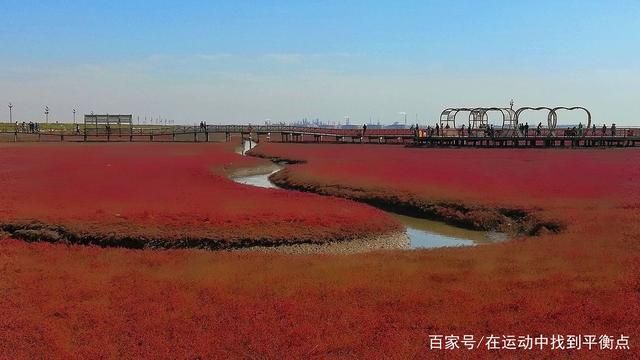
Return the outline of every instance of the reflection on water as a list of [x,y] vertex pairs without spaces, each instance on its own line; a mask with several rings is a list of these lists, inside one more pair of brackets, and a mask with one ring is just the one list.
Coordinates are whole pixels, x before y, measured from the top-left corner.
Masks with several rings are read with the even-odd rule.
[[246,152],[250,150],[257,145],[257,143],[250,140],[243,140],[243,144],[237,147],[235,152],[241,155],[246,155]]
[[411,248],[418,248],[452,247],[461,246],[471,246],[484,243],[497,242],[507,240],[506,235],[502,233],[470,230],[461,228],[446,224],[442,222],[390,213],[389,214],[404,224],[408,235],[411,241]]
[[248,185],[266,188],[279,188],[267,178],[272,174],[280,170],[279,166],[278,168],[268,173],[264,174],[252,175],[232,178],[235,182],[243,184]]
[[[449,225],[441,222],[406,216],[388,212],[389,215],[397,219],[405,226],[407,235],[411,240],[411,249],[447,247],[472,246],[485,243],[498,242],[507,240],[506,235],[502,233],[470,230]],[[238,177],[233,177],[232,180],[242,184],[266,188],[279,188],[268,179],[270,175],[280,170],[282,167],[275,164],[270,168],[265,168],[265,173]],[[246,140],[242,146],[238,148],[237,152],[243,155],[257,144]]]

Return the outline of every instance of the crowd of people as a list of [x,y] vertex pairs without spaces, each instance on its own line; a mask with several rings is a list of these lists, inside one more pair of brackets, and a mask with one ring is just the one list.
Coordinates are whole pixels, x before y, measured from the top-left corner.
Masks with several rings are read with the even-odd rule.
[[[415,136],[420,137],[443,136],[451,136],[451,126],[446,122],[444,126],[440,126],[437,122],[433,127],[429,125],[424,129],[420,130],[419,124],[412,125],[410,129],[414,132]],[[472,129],[464,124],[460,128],[454,129],[458,137],[478,135],[480,132],[486,136],[494,137],[496,133],[493,125],[484,126],[477,129]]]
[[23,121],[22,123],[15,122],[16,132],[31,133],[36,133],[40,131],[40,127],[39,123],[29,122],[28,123]]
[[[16,132],[25,133],[37,133],[41,132],[41,128],[40,123],[30,121],[29,123],[22,121],[24,122],[18,123],[20,122],[15,122],[15,130]],[[74,129],[76,133],[80,133],[80,128],[79,124],[75,124],[75,129]]]
[[[464,124],[459,128],[456,129],[455,134],[449,131],[450,127],[448,123],[441,127],[437,122],[434,127],[428,126],[424,129],[420,129],[418,124],[412,125],[410,129],[413,131],[416,137],[447,136],[457,135],[459,137],[470,136],[482,136],[486,137],[507,136],[517,136],[530,137],[530,128],[528,122],[522,124],[518,124],[517,132],[513,132],[508,129],[496,130],[493,124],[484,124],[477,128],[472,129]],[[563,130],[562,135],[570,137],[593,136],[618,136],[616,125],[612,124],[611,128],[607,128],[606,124],[603,124],[600,132],[598,132],[595,123],[592,127],[590,132],[581,122],[577,125]],[[543,136],[544,127],[540,121],[535,129],[535,136]],[[628,129],[626,135],[633,136],[633,129]]]
[[[28,122],[24,122],[24,121],[20,123],[15,121],[15,131],[19,133],[41,133],[42,131],[40,123],[34,122]],[[81,134],[80,124],[74,124],[73,131],[77,134]],[[106,123],[105,127],[105,131],[107,134],[111,134],[111,125]]]
[[[511,136],[517,135],[527,137],[530,135],[528,122],[518,125],[516,135],[512,132],[504,133],[505,130],[496,130],[493,124],[485,124],[473,129],[464,124],[459,128],[454,128],[455,132],[451,131],[451,127],[448,122],[442,126],[438,122],[433,127],[429,125],[425,128],[420,128],[419,124],[412,124],[410,128],[415,137],[450,136],[455,135],[462,137],[466,136],[470,137],[475,136],[494,137],[508,134]],[[594,123],[590,129],[579,122],[579,125],[563,129],[562,135],[568,137],[595,136],[617,136],[617,130],[615,122],[609,129],[604,123],[599,133]],[[37,133],[41,131],[40,124],[36,122],[15,122],[15,132],[28,133]],[[535,136],[543,136],[544,127],[540,121],[535,130]],[[201,131],[206,131],[207,127],[207,123],[201,120],[199,127]],[[366,136],[367,126],[365,123],[362,128],[362,136]],[[625,134],[627,136],[633,136],[634,132],[629,128]],[[108,123],[105,127],[107,134],[111,134],[111,128]],[[75,125],[75,132],[80,134],[80,128],[78,124]]]

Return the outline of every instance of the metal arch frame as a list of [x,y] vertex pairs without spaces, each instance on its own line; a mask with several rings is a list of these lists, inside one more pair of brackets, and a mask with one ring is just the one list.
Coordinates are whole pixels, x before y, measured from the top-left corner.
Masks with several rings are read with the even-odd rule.
[[[448,123],[452,121],[455,128],[455,115],[458,111],[454,108],[447,108],[441,112],[439,123],[441,128],[442,127],[444,122]],[[451,119],[451,115],[452,111],[454,113],[452,118]]]
[[[475,109],[471,108],[466,108],[462,107],[464,108],[448,108],[443,111],[440,115],[440,127],[443,128],[445,127],[445,123],[447,124],[451,122],[453,123],[453,127],[450,128],[455,129],[457,129],[456,124],[456,118],[460,112],[468,111],[472,111]],[[442,117],[446,115],[447,116],[444,120]]]
[[[555,129],[557,125],[557,110],[566,110],[570,111],[577,110],[582,110],[586,113],[587,117],[587,120],[586,129],[590,129],[591,125],[592,116],[589,110],[583,107],[579,106],[575,106],[573,107],[555,107],[551,110],[554,114],[552,121],[553,119],[553,129]],[[551,117],[549,117],[550,122],[551,121]]]
[[[518,123],[518,119],[516,115],[516,111],[511,108],[502,108],[503,112],[503,123],[502,128],[503,130],[510,129],[517,129]],[[508,117],[509,118],[505,117],[505,111],[507,115],[508,113]],[[506,126],[507,124],[508,122],[508,126]]]
[[587,120],[586,129],[590,128],[592,123],[592,116],[589,110],[581,106],[567,107],[562,106],[553,108],[547,107],[530,107],[526,106],[515,110],[511,108],[489,107],[463,108],[448,108],[442,111],[440,118],[440,127],[444,129],[447,124],[453,123],[453,127],[450,128],[456,129],[456,117],[461,112],[469,112],[468,122],[469,130],[477,129],[484,125],[488,126],[488,117],[487,112],[492,111],[500,112],[503,118],[502,131],[512,130],[517,131],[517,127],[520,122],[520,117],[523,112],[529,110],[536,111],[540,111],[544,110],[548,111],[547,118],[547,126],[550,131],[554,131],[557,126],[557,112],[560,110],[566,110],[570,111],[577,110],[583,110],[587,116]]
[[488,126],[488,112],[492,111],[499,112],[502,116],[502,129],[505,130],[510,129],[514,129],[517,124],[517,119],[515,116],[515,111],[510,108],[488,107],[486,108],[476,108],[470,113],[469,118],[469,125],[471,129],[480,127],[474,127],[473,125],[478,122],[482,125]]
[[520,122],[519,120],[521,113],[525,111],[525,110],[529,110],[538,111],[545,110],[549,111],[547,117],[548,128],[551,130],[555,130],[555,124],[557,124],[557,116],[553,109],[548,107],[522,107],[515,111],[516,117],[516,125]]
[[[477,129],[481,128],[483,124],[488,124],[488,117],[487,112],[489,108],[478,107],[471,109],[469,114],[468,121],[468,125],[470,130]],[[479,122],[480,126],[474,126]]]
[[451,122],[453,123],[453,128],[456,128],[456,122],[455,122],[457,114],[461,109],[459,108],[448,108],[443,111],[442,112],[440,116],[440,128],[444,128],[445,127],[445,123],[448,124]]
[[448,124],[454,123],[451,128],[457,129],[456,120],[460,112],[469,112],[468,123],[469,129],[479,129],[483,125],[488,125],[488,111],[496,111],[500,113],[503,121],[502,126],[503,129],[513,129],[517,123],[517,118],[514,110],[509,108],[491,107],[480,107],[470,108],[462,107],[460,108],[447,108],[441,112],[440,119],[440,127],[443,128]]
[[450,126],[450,128],[457,129],[456,123],[456,119],[457,115],[461,112],[467,112],[465,111],[471,112],[478,108],[468,108],[462,107],[460,108],[448,108],[444,110],[441,114],[440,119],[440,127],[443,128],[446,126],[444,125],[453,122],[453,127]]

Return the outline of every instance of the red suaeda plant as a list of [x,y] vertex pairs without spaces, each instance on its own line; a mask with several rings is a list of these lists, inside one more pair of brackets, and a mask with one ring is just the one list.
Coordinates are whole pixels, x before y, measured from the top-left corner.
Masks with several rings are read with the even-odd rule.
[[399,196],[410,195],[431,200],[461,201],[465,203],[479,203],[498,206],[563,206],[568,202],[577,204],[581,202],[593,203],[594,198],[603,203],[617,202],[640,203],[640,185],[636,180],[640,173],[640,150],[616,150],[494,149],[435,149],[407,148],[399,146],[359,145],[334,146],[328,145],[268,143],[254,149],[253,153],[260,156],[288,158],[305,161],[309,163],[292,168],[288,173],[290,180],[312,185],[339,184],[343,187],[372,192],[390,192]]
[[[0,240],[0,358],[68,357],[191,358],[421,358],[433,357],[472,358],[638,358],[640,323],[640,220],[638,152],[611,150],[564,151],[456,150],[407,149],[398,147],[279,145],[259,146],[255,151],[308,161],[290,168],[288,177],[303,184],[307,182],[326,188],[347,187],[353,191],[368,190],[424,201],[455,201],[485,206],[536,207],[543,215],[567,224],[561,233],[519,238],[507,242],[469,248],[379,252],[346,256],[210,252],[198,250],[144,251]],[[487,350],[483,342],[477,349],[429,350],[429,335],[468,335],[478,340],[491,336],[588,335],[629,336],[629,350],[550,350]],[[23,171],[16,164],[11,173]]]
[[162,239],[167,242],[184,239],[200,239],[204,242],[231,243],[239,241],[284,242],[338,240],[399,229],[396,221],[374,208],[347,201],[306,194],[256,188],[235,183],[224,174],[225,169],[262,165],[264,160],[242,157],[232,152],[231,144],[164,144],[41,144],[3,145],[0,151],[0,187],[0,211],[3,223],[23,223],[32,221],[62,227],[73,233],[118,238]]

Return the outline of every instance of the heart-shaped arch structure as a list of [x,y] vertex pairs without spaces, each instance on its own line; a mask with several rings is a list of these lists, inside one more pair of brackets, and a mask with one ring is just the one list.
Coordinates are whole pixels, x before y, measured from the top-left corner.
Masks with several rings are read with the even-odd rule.
[[554,115],[549,117],[549,128],[551,129],[555,129],[557,125],[557,111],[560,110],[566,110],[570,111],[579,110],[583,110],[586,114],[587,117],[586,122],[586,128],[590,128],[591,124],[591,114],[587,108],[577,106],[575,107],[556,107],[552,109],[553,114]]
[[555,130],[557,126],[558,114],[558,110],[565,110],[570,111],[581,110],[586,113],[586,126],[588,129],[591,125],[591,114],[588,109],[579,106],[569,107],[530,107],[526,106],[515,110],[511,108],[491,107],[482,107],[468,108],[464,107],[456,108],[447,108],[441,113],[440,120],[440,126],[444,128],[447,125],[452,128],[457,128],[456,123],[457,115],[461,112],[469,112],[468,123],[469,129],[479,129],[488,126],[488,112],[499,112],[502,116],[503,121],[502,126],[502,131],[517,130],[521,114],[526,111],[547,111],[547,125],[550,130]]

